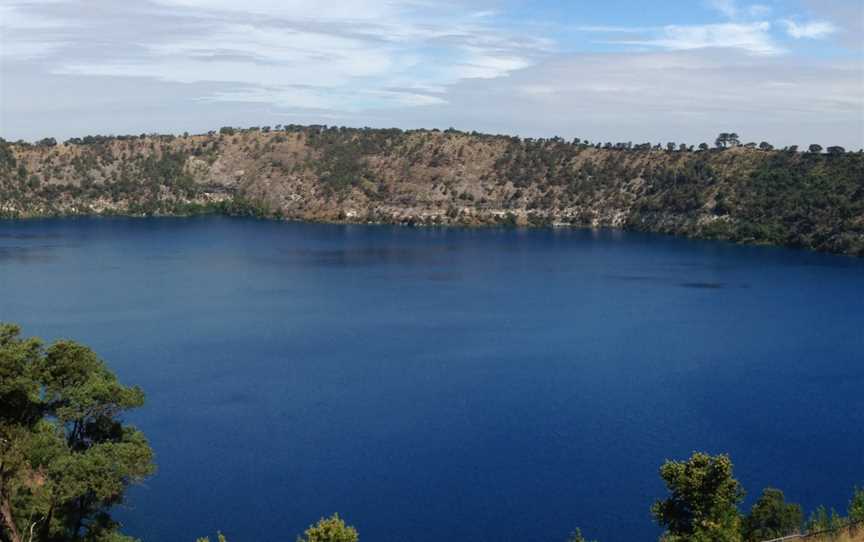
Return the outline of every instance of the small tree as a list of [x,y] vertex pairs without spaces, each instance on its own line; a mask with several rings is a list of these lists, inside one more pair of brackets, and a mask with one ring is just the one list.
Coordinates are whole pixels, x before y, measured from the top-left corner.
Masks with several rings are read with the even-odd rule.
[[763,141],[759,144],[758,148],[764,151],[770,151],[774,149],[773,145],[765,141]]
[[822,150],[822,146],[817,144],[812,144],[808,146],[808,151],[813,154],[817,154],[821,152]]
[[826,150],[829,155],[838,155],[843,154],[846,152],[843,146],[829,146]]
[[739,137],[737,133],[720,133],[715,141],[715,145],[719,148],[725,148],[732,147],[740,145],[740,141]]
[[[589,542],[582,534],[580,529],[578,528],[571,533],[567,539],[567,542]],[[596,542],[595,540],[591,542]]]
[[809,516],[806,526],[808,532],[813,533],[827,531],[833,531],[844,527],[844,521],[833,508],[829,511],[824,506],[820,506]]
[[666,461],[659,471],[670,492],[669,497],[654,504],[650,510],[656,521],[668,529],[662,539],[668,542],[702,541],[723,542],[737,542],[741,540],[740,517],[736,506],[743,500],[744,492],[740,484],[733,476],[733,464],[727,455],[712,456],[697,451],[686,461]]
[[698,149],[701,151],[705,151],[709,150],[709,146],[708,144],[703,142],[699,144]]
[[24,533],[35,533],[39,540],[124,540],[108,512],[111,506],[122,502],[127,486],[142,480],[153,472],[152,452],[143,434],[122,421],[122,413],[143,405],[143,392],[137,388],[123,386],[91,349],[71,341],[59,341],[46,348],[38,339],[21,339],[18,326],[0,324],[0,513],[0,539],[15,542],[25,540]]
[[864,522],[864,488],[855,487],[852,498],[850,501],[848,511],[848,518],[851,524],[852,523]]
[[358,532],[354,527],[346,525],[344,521],[340,518],[338,514],[334,513],[330,518],[322,518],[315,524],[311,526],[305,531],[303,536],[297,538],[297,542],[358,542],[359,538]]
[[743,522],[745,540],[756,542],[781,537],[799,532],[803,519],[803,515],[800,505],[786,503],[783,492],[777,489],[766,488],[753,506],[749,515]]

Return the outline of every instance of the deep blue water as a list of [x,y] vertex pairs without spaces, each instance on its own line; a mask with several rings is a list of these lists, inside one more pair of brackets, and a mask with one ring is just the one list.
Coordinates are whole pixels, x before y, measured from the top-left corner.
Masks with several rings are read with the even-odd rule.
[[131,419],[147,433],[157,454],[159,474],[132,492],[128,508],[119,512],[128,532],[150,541],[188,541],[221,528],[232,542],[288,541],[320,516],[338,511],[359,529],[364,542],[563,541],[574,527],[604,542],[654,539],[660,530],[650,520],[649,505],[664,492],[656,470],[665,458],[685,458],[694,450],[729,453],[750,496],[772,484],[809,509],[821,503],[844,510],[853,485],[864,480],[864,261],[844,257],[611,231],[420,229],[296,224],[240,219],[95,219],[0,222],[0,320],[21,322],[26,334],[77,339],[93,347],[125,381],[144,387],[148,401]]

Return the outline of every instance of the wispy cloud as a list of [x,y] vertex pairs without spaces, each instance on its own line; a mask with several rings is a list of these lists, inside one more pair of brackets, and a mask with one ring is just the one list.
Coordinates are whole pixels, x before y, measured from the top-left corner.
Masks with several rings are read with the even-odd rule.
[[204,97],[212,100],[271,103],[285,107],[340,107],[348,109],[386,105],[401,107],[439,102],[441,97],[420,91],[392,90],[443,86],[468,78],[497,78],[526,67],[555,48],[551,40],[520,34],[496,25],[494,11],[462,10],[415,1],[357,0],[320,5],[298,0],[247,0],[241,4],[232,0],[156,0],[159,6],[151,15],[171,18],[168,28],[187,29],[183,32],[154,32],[122,47],[81,58],[60,59],[52,71],[58,74],[112,77],[144,77],[179,83],[234,83],[237,88],[213,93]]
[[[325,119],[363,125],[435,126],[440,124],[521,133],[564,132],[595,118],[591,131],[615,130],[620,118],[642,119],[626,131],[650,134],[652,123],[665,126],[669,119],[679,119],[681,131],[697,132],[699,126],[715,126],[734,113],[741,125],[777,121],[793,131],[818,130],[818,118],[850,135],[854,122],[840,118],[862,119],[860,66],[829,66],[833,46],[846,59],[850,48],[862,52],[862,8],[847,0],[711,0],[664,2],[645,16],[645,25],[628,25],[617,9],[601,3],[584,10],[571,10],[552,0],[539,0],[528,9],[507,0],[251,0],[86,0],[0,0],[0,117],[0,131],[44,136],[45,126],[64,126],[67,136],[100,128],[119,132],[122,118],[131,131],[206,128],[231,122],[243,124],[272,122],[273,116],[316,122]],[[828,37],[817,45],[825,70],[806,65],[803,51],[812,39]],[[807,19],[806,13],[819,13],[819,20]]]
[[574,28],[574,30],[581,32],[612,33],[641,33],[654,32],[661,29],[658,27],[640,27],[622,26],[600,25],[582,25]]
[[670,25],[664,27],[650,36],[642,39],[612,40],[612,43],[650,47],[671,50],[688,50],[710,48],[728,48],[742,50],[754,55],[776,55],[784,52],[783,48],[776,44],[770,33],[771,25],[767,22],[759,22],[746,24],[728,23],[702,25]]
[[68,41],[64,39],[63,30],[69,26],[66,22],[61,19],[49,16],[31,14],[26,8],[30,6],[48,3],[47,2],[11,0],[7,3],[0,6],[0,58],[24,60],[32,60],[48,56],[68,45]]
[[811,39],[821,39],[835,33],[837,29],[832,23],[825,21],[814,21],[799,23],[786,19],[782,21],[786,29],[788,35],[796,39],[800,39],[804,38]]
[[[756,56],[733,50],[704,49],[672,52],[579,54],[564,55],[520,71],[501,81],[465,80],[450,89],[447,104],[413,111],[417,124],[452,124],[459,128],[506,132],[515,124],[524,135],[549,135],[576,136],[612,142],[627,138],[636,141],[711,141],[719,130],[734,130],[749,140],[765,139],[781,145],[828,141],[857,148],[863,144],[862,135],[864,128],[864,85],[855,62],[804,62],[786,57]],[[495,112],[507,111],[505,118]]]

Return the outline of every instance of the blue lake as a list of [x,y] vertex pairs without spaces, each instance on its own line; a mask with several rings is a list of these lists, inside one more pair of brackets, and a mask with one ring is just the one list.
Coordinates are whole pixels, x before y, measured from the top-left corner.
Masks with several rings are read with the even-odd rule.
[[358,528],[364,542],[514,541],[563,542],[574,527],[603,542],[655,539],[659,531],[648,513],[653,500],[665,494],[657,470],[665,458],[686,458],[693,450],[730,453],[751,501],[763,486],[776,486],[809,511],[819,503],[845,510],[853,485],[864,481],[864,260],[769,247],[747,247],[615,231],[414,229],[371,226],[308,225],[241,219],[92,219],[0,222],[0,320],[21,323],[26,335],[73,338],[92,346],[125,381],[144,387],[148,403],[130,418],[147,433],[157,454],[158,474],[130,493],[128,506],[117,513],[129,533],[151,541],[190,541],[220,529],[234,542],[290,541],[311,522],[337,511]]

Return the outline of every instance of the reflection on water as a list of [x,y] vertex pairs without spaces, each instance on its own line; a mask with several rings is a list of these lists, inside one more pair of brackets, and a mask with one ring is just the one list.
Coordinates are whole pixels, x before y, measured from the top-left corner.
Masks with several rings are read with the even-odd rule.
[[310,250],[306,249],[297,249],[283,252],[281,256],[286,260],[307,265],[344,267],[346,266],[393,265],[409,265],[421,263],[432,264],[442,264],[450,249],[446,247],[412,248],[402,247],[359,247],[357,248],[329,249]]
[[[603,277],[618,281],[633,282],[652,283],[656,285],[675,285],[686,288],[701,289],[721,289],[729,287],[728,283],[713,281],[682,281],[677,279],[673,276],[626,275],[612,274],[608,274]],[[740,284],[736,287],[743,288],[749,288],[749,284]]]
[[45,263],[56,259],[55,251],[61,247],[46,245],[16,246],[4,246],[0,245],[0,265],[7,263],[29,264],[36,263]]

